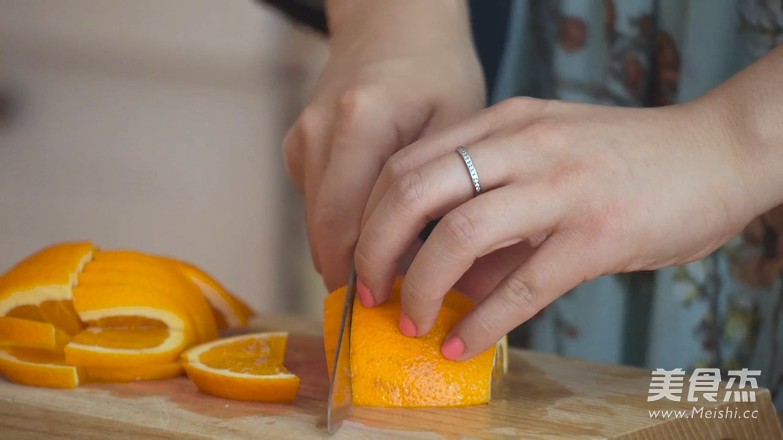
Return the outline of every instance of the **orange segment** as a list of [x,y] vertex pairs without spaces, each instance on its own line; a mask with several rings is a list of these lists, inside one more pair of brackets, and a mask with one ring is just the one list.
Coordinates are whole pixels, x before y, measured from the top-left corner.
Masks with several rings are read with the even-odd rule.
[[[453,290],[447,293],[441,311],[431,332],[426,336],[415,338],[404,337],[398,330],[400,311],[399,294],[403,279],[398,279],[393,289],[392,297],[387,302],[370,309],[365,308],[357,301],[354,307],[351,336],[352,403],[358,406],[427,407],[462,406],[487,403],[489,399],[495,351],[494,347],[468,361],[456,362],[448,360],[441,354],[440,347],[452,327],[473,308],[473,303],[467,297]],[[328,363],[333,362],[336,339],[345,293],[344,288],[329,295],[325,302],[325,345]]]
[[254,314],[250,308],[241,300],[229,292],[216,280],[208,274],[199,268],[191,264],[177,260],[169,259],[173,263],[198,286],[204,296],[210,304],[214,315],[220,329],[235,328],[246,326],[248,321]]
[[198,338],[198,342],[206,342],[218,338],[218,327],[209,304],[197,286],[176,267],[168,261],[160,258],[132,251],[108,251],[97,253],[95,260],[87,265],[79,278],[79,285],[132,285],[150,287],[180,301],[186,308],[194,324]]
[[134,261],[146,264],[164,264],[173,267],[192,281],[200,290],[202,294],[208,301],[219,329],[243,327],[254,314],[250,308],[238,298],[229,292],[217,281],[203,270],[189,263],[171,258],[151,255],[130,251],[110,251],[96,254],[96,261],[113,262],[125,262]]
[[60,301],[45,301],[39,304],[39,309],[46,322],[51,323],[64,331],[69,335],[73,335],[85,328],[73,306],[72,300],[62,300]]
[[290,402],[295,399],[299,384],[299,378],[287,370],[283,365],[287,340],[287,333],[257,333],[223,339],[200,345],[189,350],[182,355],[186,372],[190,378],[202,392],[230,399],[251,401],[274,402]]
[[72,335],[81,330],[82,325],[69,303],[72,298],[72,280],[76,277],[74,270],[65,266],[47,264],[35,266],[19,266],[0,278],[0,316],[9,316],[51,323]]
[[94,382],[130,382],[142,380],[160,380],[174,378],[184,374],[184,368],[180,362],[172,362],[163,364],[145,365],[126,367],[85,367],[84,372],[86,377],[85,381]]
[[81,368],[63,364],[62,354],[41,350],[17,348],[0,349],[0,372],[11,381],[21,384],[41,387],[64,388],[75,388],[80,382]]
[[17,264],[0,279],[0,316],[9,316],[51,323],[70,334],[74,334],[81,330],[82,325],[69,303],[72,298],[72,287],[75,283],[78,274],[93,255],[93,246],[89,243],[66,243],[49,247],[34,254]]
[[197,337],[193,323],[187,310],[182,302],[165,294],[165,292],[155,290],[148,287],[131,285],[82,285],[74,288],[73,304],[81,320],[92,326],[109,326],[106,320],[112,320],[110,326],[119,327],[127,327],[151,321],[160,321],[171,330],[179,330],[183,332],[189,345],[197,341]]
[[118,328],[97,328],[91,327],[74,336],[64,349],[66,363],[79,366],[118,367],[128,367],[144,365],[163,364],[174,362],[186,345],[186,339],[182,331],[159,327],[122,329]]
[[0,317],[0,347],[22,347],[52,350],[60,350],[70,339],[69,335],[53,326],[52,324],[21,319],[10,317]]

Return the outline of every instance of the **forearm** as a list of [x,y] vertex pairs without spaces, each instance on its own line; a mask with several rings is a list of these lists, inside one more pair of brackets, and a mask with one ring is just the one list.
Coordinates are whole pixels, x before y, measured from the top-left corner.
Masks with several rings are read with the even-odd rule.
[[758,215],[783,203],[783,45],[780,45],[760,60],[705,96],[704,101],[712,102],[720,109],[721,119],[735,146],[736,160],[743,169],[748,189],[754,200],[754,214]]
[[469,12],[465,0],[390,0],[378,1],[356,0],[327,0],[326,5],[328,22],[333,41],[364,39],[388,42],[388,52],[393,53],[397,50],[404,51],[413,48],[454,43],[462,43],[464,38],[470,38]]

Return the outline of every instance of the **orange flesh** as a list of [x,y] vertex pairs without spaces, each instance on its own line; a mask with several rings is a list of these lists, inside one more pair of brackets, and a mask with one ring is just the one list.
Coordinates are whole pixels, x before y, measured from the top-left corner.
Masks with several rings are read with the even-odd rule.
[[46,322],[42,313],[39,307],[31,305],[21,305],[23,306],[18,306],[10,310],[5,316],[13,317],[17,318],[30,320],[40,322]]
[[225,398],[237,400],[271,402],[290,402],[295,400],[300,381],[298,377],[290,373],[282,364],[285,353],[287,335],[283,333],[259,333],[213,342],[206,346],[196,346],[183,354],[184,368],[189,377],[202,392]]
[[46,321],[61,329],[70,335],[74,335],[82,330],[83,326],[73,306],[72,300],[60,300],[58,301],[45,301],[39,305],[42,315]]
[[200,355],[199,360],[202,364],[212,368],[226,370],[237,373],[261,375],[270,375],[289,372],[282,365],[287,340],[283,337],[273,337],[267,341],[255,339],[240,340],[235,342],[217,346]]
[[46,350],[27,348],[10,348],[6,350],[18,359],[24,361],[44,364],[65,365],[63,354],[57,352]]
[[5,316],[25,319],[33,321],[50,323],[70,335],[74,335],[83,329],[83,325],[79,319],[71,300],[49,300],[37,305],[26,305],[18,306],[8,312]]
[[22,347],[60,351],[69,341],[71,337],[51,324],[10,317],[0,317],[0,346],[13,347]]
[[137,349],[141,349],[157,347],[166,340],[169,335],[168,328],[152,327],[146,328],[121,329],[111,328],[89,328],[73,337],[73,342],[80,344],[108,348]]
[[210,309],[212,313],[216,323],[217,328],[221,331],[228,329],[228,324],[225,318],[221,312],[217,309],[214,306],[210,305]]

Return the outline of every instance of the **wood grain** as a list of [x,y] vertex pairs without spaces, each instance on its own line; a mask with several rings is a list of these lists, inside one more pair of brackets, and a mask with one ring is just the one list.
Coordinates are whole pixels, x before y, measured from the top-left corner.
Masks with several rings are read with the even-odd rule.
[[[650,371],[599,364],[529,352],[511,350],[510,369],[500,392],[489,405],[464,408],[414,409],[353,408],[350,418],[333,438],[384,439],[483,438],[656,440],[661,439],[783,439],[780,427],[767,390],[758,391],[756,404],[729,404],[740,413],[746,409],[759,410],[758,419],[652,419],[647,411],[658,409],[722,408],[723,403],[647,402]],[[0,438],[40,439],[45,438],[142,438],[161,439],[218,438],[222,439],[327,438],[322,425],[328,385],[319,325],[285,317],[266,317],[255,322],[256,327],[292,331],[286,365],[303,379],[295,404],[279,405],[230,401],[202,394],[185,378],[164,381],[84,386],[74,390],[54,390],[26,387],[0,381]]]

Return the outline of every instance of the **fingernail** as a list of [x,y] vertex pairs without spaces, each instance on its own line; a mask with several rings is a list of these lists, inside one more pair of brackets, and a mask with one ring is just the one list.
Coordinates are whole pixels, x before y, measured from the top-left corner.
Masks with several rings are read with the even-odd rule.
[[415,337],[419,334],[415,325],[408,315],[404,312],[401,312],[399,327],[402,334],[409,337]]
[[465,349],[465,345],[461,338],[457,336],[450,336],[444,343],[441,348],[442,354],[448,359],[455,361],[464,353]]
[[374,305],[374,298],[371,292],[367,286],[361,281],[357,281],[357,295],[360,301],[364,307],[368,308],[372,308]]

